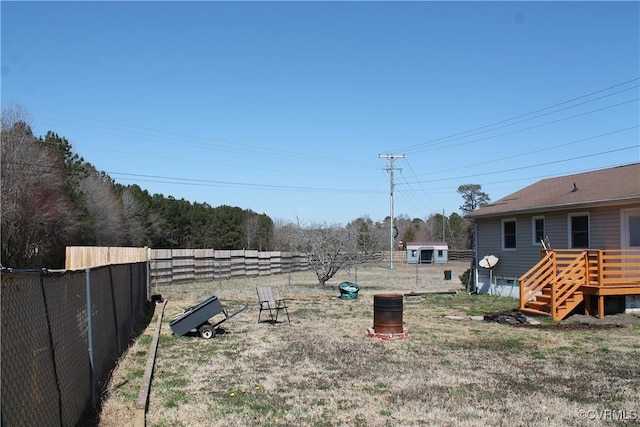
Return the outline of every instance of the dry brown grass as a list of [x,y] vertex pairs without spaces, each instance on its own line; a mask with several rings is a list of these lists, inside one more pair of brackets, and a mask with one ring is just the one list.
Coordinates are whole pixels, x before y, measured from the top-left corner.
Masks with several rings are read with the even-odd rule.
[[[447,425],[463,426],[508,425],[600,425],[603,421],[591,418],[640,417],[640,327],[636,325],[604,330],[561,330],[520,328],[471,320],[455,321],[444,319],[446,314],[471,315],[516,308],[517,300],[489,296],[429,294],[404,298],[404,323],[409,327],[410,339],[398,341],[382,341],[365,337],[366,330],[372,326],[374,293],[393,292],[407,293],[463,290],[457,276],[469,266],[465,263],[451,263],[445,266],[419,266],[419,281],[416,285],[416,267],[395,263],[393,271],[380,267],[359,268],[360,297],[356,300],[339,300],[338,284],[344,280],[354,281],[354,271],[341,274],[320,289],[311,273],[243,279],[169,286],[159,291],[168,299],[146,420],[149,426],[347,425],[378,426]],[[130,348],[114,374],[99,423],[104,426],[132,425],[135,403],[153,329]],[[168,323],[170,319],[210,295],[215,293],[231,313],[248,301],[251,308],[221,325],[226,332],[210,340],[172,335]],[[257,285],[279,285],[290,297],[291,324],[257,324]],[[453,281],[444,281],[443,269],[453,270]]]

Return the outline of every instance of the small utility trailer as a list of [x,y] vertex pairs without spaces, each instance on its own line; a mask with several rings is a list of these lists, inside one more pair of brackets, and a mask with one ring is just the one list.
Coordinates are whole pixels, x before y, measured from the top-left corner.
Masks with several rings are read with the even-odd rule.
[[[209,339],[215,336],[217,326],[247,309],[249,303],[239,310],[229,315],[221,303],[214,294],[205,300],[194,306],[189,308],[181,315],[171,320],[169,324],[173,332],[177,335],[183,336],[191,331],[196,330],[202,338]],[[224,314],[224,319],[212,324],[208,320],[220,313]]]

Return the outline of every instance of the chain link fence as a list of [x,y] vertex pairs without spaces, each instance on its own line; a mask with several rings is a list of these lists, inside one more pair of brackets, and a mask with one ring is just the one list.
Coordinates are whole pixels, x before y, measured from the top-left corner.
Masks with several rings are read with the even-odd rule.
[[62,272],[3,270],[1,277],[1,315],[2,337],[0,342],[1,358],[1,426],[27,425],[51,426],[76,426],[87,413],[97,410],[99,398],[119,357],[142,328],[145,318],[145,307],[148,300],[147,262],[106,266],[91,269]]

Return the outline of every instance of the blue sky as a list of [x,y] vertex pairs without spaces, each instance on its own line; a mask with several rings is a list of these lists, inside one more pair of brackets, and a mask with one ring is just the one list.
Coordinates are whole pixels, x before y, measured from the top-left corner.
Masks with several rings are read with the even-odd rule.
[[2,107],[17,103],[29,111],[32,128],[38,136],[51,130],[67,138],[82,157],[123,185],[136,183],[150,192],[217,206],[227,204],[268,214],[274,220],[344,224],[363,215],[382,221],[390,212],[388,161],[378,155],[406,155],[395,161],[395,214],[424,219],[434,213],[458,213],[462,200],[456,189],[464,183],[480,184],[494,201],[541,179],[639,161],[640,2],[15,2],[1,1]]

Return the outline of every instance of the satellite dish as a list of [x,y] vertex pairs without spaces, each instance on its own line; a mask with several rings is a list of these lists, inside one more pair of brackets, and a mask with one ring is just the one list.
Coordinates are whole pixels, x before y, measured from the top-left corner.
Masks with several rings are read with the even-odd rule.
[[490,269],[494,267],[497,263],[499,259],[493,255],[488,255],[479,261],[479,265],[484,268]]
[[[493,255],[488,255],[479,261],[479,265],[484,268],[489,270],[489,294],[491,295],[495,293],[495,286],[493,284],[493,279],[492,275],[493,271],[493,268],[497,263],[499,259]],[[492,291],[492,287],[494,287],[494,290]]]

